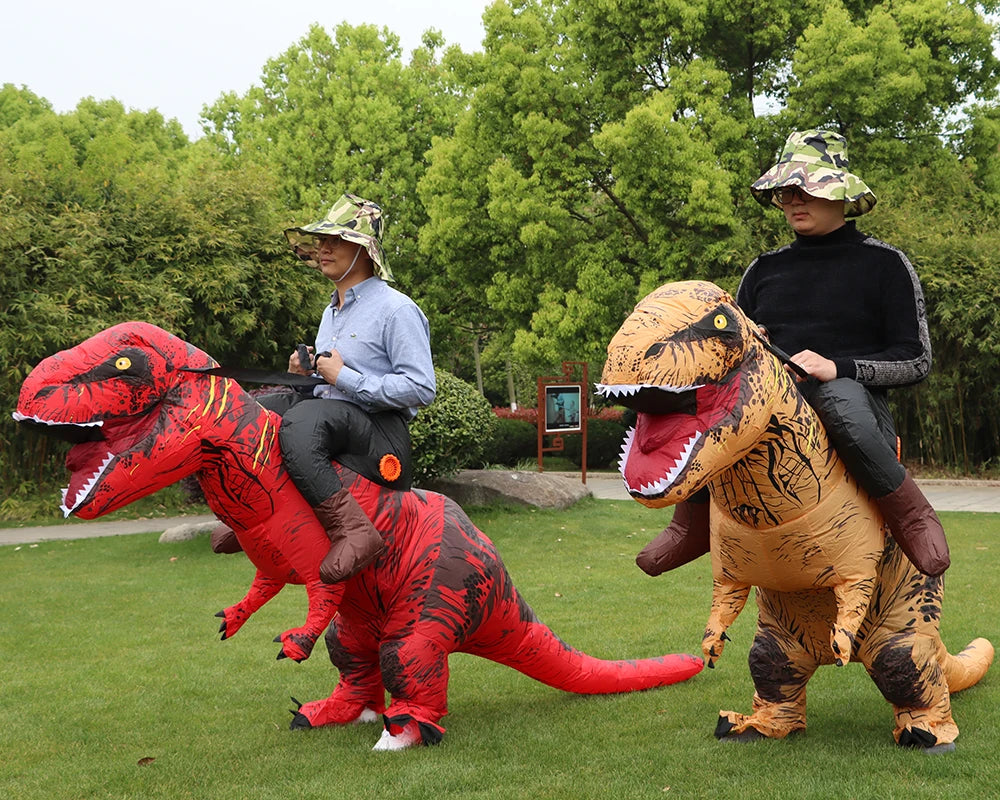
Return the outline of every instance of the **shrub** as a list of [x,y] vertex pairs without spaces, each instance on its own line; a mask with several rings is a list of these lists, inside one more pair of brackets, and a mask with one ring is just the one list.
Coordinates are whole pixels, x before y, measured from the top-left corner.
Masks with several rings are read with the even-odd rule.
[[467,466],[480,464],[485,443],[491,439],[496,421],[489,402],[468,383],[441,369],[436,369],[437,395],[433,403],[420,411],[410,428],[414,459],[414,484],[419,484],[437,477],[450,475]]
[[537,425],[538,413],[536,408],[531,408],[519,407],[515,410],[505,407],[494,407],[493,411],[496,416],[501,419],[514,419],[528,422],[533,426]]
[[510,416],[498,417],[493,434],[485,444],[480,464],[513,467],[526,459],[537,458],[537,427],[534,422]]

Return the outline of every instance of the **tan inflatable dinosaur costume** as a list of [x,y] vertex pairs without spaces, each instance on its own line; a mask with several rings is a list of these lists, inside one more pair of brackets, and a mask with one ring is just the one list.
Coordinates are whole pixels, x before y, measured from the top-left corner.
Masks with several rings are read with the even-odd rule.
[[[710,667],[721,656],[729,627],[744,607],[752,586],[757,587],[758,625],[749,658],[755,690],[751,715],[722,710],[715,734],[718,738],[781,738],[806,727],[806,684],[819,665],[861,661],[895,712],[895,741],[937,752],[952,749],[959,730],[951,715],[950,694],[976,684],[992,663],[994,648],[988,640],[978,637],[956,656],[947,652],[939,633],[943,581],[921,574],[886,534],[876,506],[845,471],[816,416],[797,390],[793,378],[757,337],[757,331],[728,294],[709,282],[684,282],[664,285],[641,301],[611,341],[599,393],[638,411],[637,426],[626,436],[621,467],[627,489],[642,504],[656,508],[681,502],[703,487],[709,487],[713,600],[702,648]],[[683,550],[684,543],[659,543],[661,550]],[[688,554],[666,565],[669,569],[693,556]]]

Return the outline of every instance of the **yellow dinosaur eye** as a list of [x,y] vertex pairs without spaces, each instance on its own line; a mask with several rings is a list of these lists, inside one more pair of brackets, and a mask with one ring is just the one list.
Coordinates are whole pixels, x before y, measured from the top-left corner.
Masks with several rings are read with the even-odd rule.
[[118,358],[115,363],[116,368],[121,371],[128,370],[132,364],[131,360],[127,357],[122,356]]
[[715,316],[713,321],[716,329],[720,330],[725,329],[728,325],[728,320],[725,315],[720,313]]

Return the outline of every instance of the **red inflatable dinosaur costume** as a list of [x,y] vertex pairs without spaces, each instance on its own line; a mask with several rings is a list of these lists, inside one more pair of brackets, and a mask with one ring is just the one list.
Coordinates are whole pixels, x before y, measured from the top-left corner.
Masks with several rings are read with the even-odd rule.
[[150,323],[132,322],[109,328],[77,346],[44,359],[24,381],[14,419],[75,442],[66,459],[72,477],[64,496],[64,511],[90,520],[195,473],[215,514],[235,531],[240,544],[258,571],[244,599],[219,613],[223,640],[235,634],[253,613],[289,583],[305,585],[309,602],[305,625],[281,633],[279,658],[306,659],[324,629],[331,660],[341,673],[331,697],[302,705],[294,715],[292,729],[346,723],[383,713],[385,729],[375,749],[389,750],[441,740],[447,706],[448,654],[461,650],[507,665],[546,684],[569,692],[601,694],[645,689],[685,680],[702,670],[702,660],[685,654],[626,661],[600,661],[568,646],[543,624],[518,594],[493,544],[452,500],[435,492],[390,490],[341,467],[342,479],[385,539],[387,550],[375,563],[347,582],[330,585],[319,580],[318,568],[330,545],[326,534],[282,467],[277,436],[278,417],[262,408],[232,380],[191,371],[216,365],[205,353]]

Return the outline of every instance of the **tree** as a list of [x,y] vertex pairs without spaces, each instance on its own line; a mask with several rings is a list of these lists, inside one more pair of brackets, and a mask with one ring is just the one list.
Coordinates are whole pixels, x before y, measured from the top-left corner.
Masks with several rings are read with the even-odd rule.
[[[680,55],[658,35],[674,23],[689,40],[697,26],[681,6],[656,5],[649,26],[640,3],[617,6],[613,21],[606,18],[604,4],[524,2],[490,6],[486,14],[485,57],[469,105],[450,140],[437,140],[429,155],[431,165],[419,188],[430,218],[421,232],[421,245],[443,287],[468,287],[440,291],[456,300],[447,310],[454,329],[474,330],[481,323],[497,345],[486,348],[486,358],[514,357],[537,370],[551,371],[562,360],[589,360],[599,367],[604,345],[644,290],[667,278],[688,276],[698,267],[718,276],[730,269],[741,248],[741,224],[735,215],[733,166],[749,163],[743,120],[750,117],[748,104],[733,96],[726,75],[704,60]],[[606,31],[631,31],[619,38]]]
[[425,169],[424,155],[435,136],[449,135],[464,100],[461,85],[455,78],[453,63],[463,62],[459,48],[448,48],[444,62],[437,59],[437,50],[444,45],[441,35],[429,30],[407,66],[402,63],[399,38],[385,27],[338,25],[332,38],[324,28],[314,24],[300,41],[264,66],[260,83],[241,96],[226,94],[205,112],[212,144],[239,164],[265,165],[279,180],[279,200],[288,225],[318,218],[345,190],[379,202],[386,212],[386,254],[401,286],[419,298],[419,268],[415,272],[417,232],[426,219],[415,188]]
[[[0,392],[11,409],[23,376],[42,358],[118,322],[138,318],[161,325],[209,352],[223,363],[281,365],[297,340],[313,328],[323,302],[321,291],[303,291],[303,279],[318,287],[323,278],[307,276],[280,237],[274,179],[265,169],[230,165],[206,144],[190,145],[174,121],[166,124],[157,112],[125,112],[119,103],[86,100],[74,112],[60,116],[49,111],[22,116],[0,131]],[[14,484],[21,477],[31,448],[8,421],[0,431],[2,466]]]

